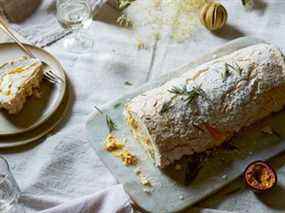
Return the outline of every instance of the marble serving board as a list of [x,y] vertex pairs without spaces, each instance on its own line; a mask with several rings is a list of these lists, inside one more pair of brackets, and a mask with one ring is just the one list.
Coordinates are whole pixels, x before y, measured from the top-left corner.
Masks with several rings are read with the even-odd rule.
[[[267,160],[277,155],[285,150],[285,141],[283,141],[282,136],[285,138],[285,112],[278,113],[252,127],[247,129],[239,134],[230,142],[233,146],[226,148],[217,148],[212,154],[203,164],[194,180],[190,182],[186,181],[186,167],[188,159],[186,158],[176,163],[182,166],[177,170],[174,165],[164,170],[161,170],[153,165],[152,161],[147,158],[146,154],[140,145],[135,141],[128,128],[123,113],[123,105],[131,98],[145,91],[158,86],[170,79],[180,75],[194,67],[211,60],[231,53],[239,49],[260,43],[266,43],[263,41],[255,38],[247,37],[243,37],[232,41],[195,61],[186,65],[167,75],[165,75],[153,82],[146,84],[129,94],[117,100],[102,107],[99,112],[94,108],[95,112],[91,114],[87,122],[87,128],[90,141],[96,152],[99,157],[121,184],[134,202],[140,207],[146,211],[151,212],[175,212],[180,211],[196,203],[207,196],[214,193],[241,175],[246,166],[251,162],[255,160]],[[117,125],[119,130],[115,133],[122,141],[126,141],[126,148],[136,155],[139,160],[137,166],[126,167],[120,160],[104,149],[104,141],[108,131],[105,118],[107,113]],[[153,186],[149,187],[142,185],[138,176],[135,171],[138,167],[142,171],[143,175],[147,177],[151,182]],[[269,125],[275,130],[275,134],[267,134],[260,130]]]

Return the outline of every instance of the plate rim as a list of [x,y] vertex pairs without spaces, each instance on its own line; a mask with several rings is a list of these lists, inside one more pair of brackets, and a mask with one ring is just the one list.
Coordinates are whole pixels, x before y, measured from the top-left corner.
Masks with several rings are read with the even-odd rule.
[[[72,95],[71,84],[67,78],[67,88],[61,103],[64,103],[64,107],[61,111],[60,115],[56,115],[56,116],[57,117],[53,118],[54,114],[59,112],[61,106],[59,106],[57,110],[49,117],[47,118],[46,122],[45,122],[31,130],[31,132],[36,130],[38,128],[43,128],[44,130],[40,133],[34,136],[27,136],[27,138],[23,139],[19,141],[19,140],[15,142],[5,142],[5,138],[10,137],[18,137],[16,136],[21,134],[16,135],[0,136],[0,150],[8,149],[26,145],[28,144],[39,140],[55,129],[66,117],[64,116],[68,114],[68,112],[71,102]],[[45,127],[46,123],[51,119],[55,120],[55,122],[53,122],[49,125]],[[28,132],[23,132],[25,133],[20,133],[22,134],[26,134]]]
[[[27,47],[31,50],[35,49],[40,52],[41,52],[51,58],[56,64],[59,68],[61,75],[62,73],[63,82],[62,89],[58,90],[60,91],[60,95],[58,99],[58,101],[56,101],[54,109],[53,109],[44,116],[41,120],[36,122],[29,127],[24,129],[13,132],[4,133],[0,133],[0,137],[3,136],[3,137],[16,135],[25,133],[31,131],[40,126],[44,123],[56,112],[63,100],[67,89],[67,82],[66,73],[64,68],[60,62],[55,56],[45,49],[39,47],[34,45],[23,42],[22,43],[23,45]],[[4,43],[0,43],[0,49],[3,48],[8,47],[12,45],[17,47],[17,43],[15,42],[2,42]]]

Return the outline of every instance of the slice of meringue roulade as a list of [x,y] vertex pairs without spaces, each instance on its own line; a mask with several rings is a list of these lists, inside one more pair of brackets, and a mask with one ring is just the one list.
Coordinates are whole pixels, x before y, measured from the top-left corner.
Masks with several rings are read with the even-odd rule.
[[0,108],[6,109],[10,114],[15,114],[19,113],[22,109],[26,101],[27,97],[32,95],[34,90],[38,88],[42,80],[43,76],[42,63],[38,60],[27,56],[23,56],[0,65]]

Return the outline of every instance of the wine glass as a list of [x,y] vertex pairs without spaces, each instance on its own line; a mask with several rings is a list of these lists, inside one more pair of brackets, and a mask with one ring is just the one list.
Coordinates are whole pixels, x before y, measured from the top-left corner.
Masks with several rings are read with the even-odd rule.
[[20,196],[20,191],[18,186],[10,171],[8,163],[5,158],[4,158],[0,156],[0,212],[7,213],[17,212],[22,211],[20,212],[25,212],[23,208],[19,205],[18,204],[18,200]]
[[94,41],[87,34],[82,32],[82,29],[87,28],[91,25],[92,21],[92,9],[89,0],[57,0],[57,21],[61,24],[63,28],[72,30],[73,31],[72,35],[68,36],[63,42],[64,47],[69,51],[76,52],[83,52],[88,51],[92,49],[94,45]]

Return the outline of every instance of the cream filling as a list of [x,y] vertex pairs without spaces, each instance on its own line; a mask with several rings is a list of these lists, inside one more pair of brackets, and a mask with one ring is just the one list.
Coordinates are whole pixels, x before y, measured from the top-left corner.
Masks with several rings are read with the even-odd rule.
[[155,150],[155,149],[150,136],[149,135],[147,130],[141,122],[139,122],[139,118],[138,120],[135,115],[134,115],[129,111],[127,109],[127,122],[132,131],[133,134],[136,140],[141,144],[148,155],[149,157],[155,161],[156,161]]

